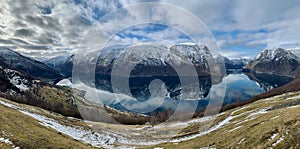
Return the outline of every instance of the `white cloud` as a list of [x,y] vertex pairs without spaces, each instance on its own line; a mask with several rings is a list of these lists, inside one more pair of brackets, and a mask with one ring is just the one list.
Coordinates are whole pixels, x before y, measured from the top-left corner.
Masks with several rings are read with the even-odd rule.
[[[0,46],[6,46],[11,47],[18,51],[34,57],[48,57],[73,52],[68,49],[75,49],[89,28],[89,23],[95,23],[102,16],[120,7],[142,2],[147,2],[142,0],[119,0],[108,1],[92,0],[82,1],[81,5],[77,4],[72,0],[67,0],[63,1],[57,0],[25,0],[19,1],[15,0],[11,1],[1,1],[0,8]],[[241,48],[258,49],[250,52],[256,52],[264,48],[289,47],[287,48],[299,47],[300,43],[300,38],[299,34],[300,24],[299,12],[300,8],[299,1],[295,0],[288,1],[280,0],[267,0],[263,1],[259,0],[247,1],[233,0],[192,0],[185,2],[178,0],[160,0],[159,2],[175,5],[183,8],[195,15],[209,27],[213,31],[218,31],[228,33],[237,31],[235,36],[230,34],[220,35],[216,35],[218,44],[224,49],[231,50],[233,55],[238,55],[239,50],[229,49],[233,46],[238,46]],[[108,34],[123,26],[132,22],[140,22],[149,16],[154,22],[155,20],[175,25],[182,23],[187,26],[185,30],[189,32],[202,33],[206,33],[206,28],[197,26],[187,17],[181,15],[173,10],[167,10],[162,7],[158,7],[155,9],[149,9],[145,8],[137,9],[125,9],[123,13],[108,19],[101,23],[101,27],[106,30]],[[179,34],[173,30],[168,29],[150,34],[142,31],[134,33],[151,38],[159,38],[172,41],[178,39]],[[140,42],[135,38],[130,39],[118,39],[122,42]],[[49,10],[50,14],[43,14]],[[127,16],[125,21],[125,15]]]

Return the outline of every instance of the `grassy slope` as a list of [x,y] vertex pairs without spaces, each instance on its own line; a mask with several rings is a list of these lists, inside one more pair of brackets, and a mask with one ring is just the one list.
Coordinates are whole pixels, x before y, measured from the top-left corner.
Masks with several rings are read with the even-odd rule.
[[[279,140],[282,135],[284,136],[284,140],[272,148],[279,148],[292,146],[295,148],[299,147],[300,141],[300,106],[294,106],[299,104],[300,99],[299,92],[295,92],[260,100],[244,106],[229,110],[218,116],[213,125],[216,125],[225,119],[229,116],[235,116],[228,124],[206,135],[191,140],[178,143],[168,143],[159,145],[160,147],[169,148],[195,148],[211,146],[211,147],[224,148],[229,148],[233,147],[240,148],[266,148],[272,146],[272,144]],[[25,148],[32,148],[36,147],[43,148],[87,148],[87,146],[53,130],[40,125],[37,121],[13,109],[0,105],[0,137],[8,138],[17,146]],[[45,112],[45,110],[38,108],[34,108],[30,106],[19,104],[20,106],[37,113],[51,117],[63,123],[65,120],[65,116],[53,116],[53,113]],[[179,137],[188,136],[192,134],[199,133],[199,126],[203,125],[199,123],[195,123],[181,130]],[[250,115],[263,109],[269,109],[265,114]],[[72,124],[86,127],[87,124],[74,120]],[[119,125],[120,129],[123,130],[130,126]],[[11,146],[1,143],[0,144],[0,148],[6,148],[1,145],[6,145],[6,147],[11,148]],[[277,134],[276,138],[270,139],[273,134]],[[104,125],[100,128],[104,129]],[[66,125],[69,123],[67,120]],[[111,125],[105,125],[107,127]],[[235,130],[234,128],[239,128]]]
[[[300,100],[299,92],[294,92],[256,101],[243,107],[239,107],[225,112],[217,118],[213,125],[215,125],[229,116],[236,116],[228,124],[210,133],[194,139],[187,141],[176,143],[167,143],[159,145],[159,147],[168,148],[190,148],[208,147],[225,148],[266,148],[270,147],[277,148],[300,148],[300,106],[297,106]],[[198,123],[181,130],[181,135],[183,136],[196,133],[199,133],[199,127],[204,124]],[[254,115],[252,114],[264,109],[270,109],[263,113]],[[277,141],[280,142],[275,146],[271,146]],[[279,141],[282,136],[283,141]],[[271,135],[276,136],[272,139]]]
[[[7,107],[0,104],[0,136],[11,140],[15,146],[18,146],[22,148],[28,148],[32,149],[37,148],[92,148],[88,146],[67,136],[57,132],[52,129],[43,126],[39,124],[39,122],[30,117],[23,114],[13,109]],[[0,148],[12,148],[12,146],[4,143],[0,143]]]

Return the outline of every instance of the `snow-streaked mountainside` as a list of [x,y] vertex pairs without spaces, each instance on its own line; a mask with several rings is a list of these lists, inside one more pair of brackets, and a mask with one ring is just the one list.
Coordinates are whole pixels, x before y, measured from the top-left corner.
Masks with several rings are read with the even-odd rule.
[[3,93],[8,93],[11,95],[16,95],[22,92],[29,90],[31,87],[33,83],[33,78],[30,76],[26,74],[20,72],[16,70],[10,68],[5,64],[1,62],[0,63],[0,91]]
[[[143,67],[143,72],[145,72],[141,74],[148,75],[165,75],[150,69],[155,67],[162,72],[171,64],[166,62],[172,62],[173,67],[180,63],[181,59],[188,61],[193,63],[196,68],[199,75],[206,75],[210,72],[208,62],[215,66],[220,67],[221,63],[224,62],[227,69],[241,69],[251,60],[243,58],[230,59],[220,55],[216,58],[213,57],[210,50],[206,46],[186,43],[182,43],[174,46],[159,44],[143,44],[130,47],[131,46],[120,45],[110,46],[105,48],[97,53],[93,53],[91,58],[85,59],[87,58],[82,59],[79,63],[97,63],[97,73],[100,74],[110,75],[112,69],[116,59],[123,59],[127,61],[123,63],[125,67],[128,63],[137,65],[136,69],[139,67]],[[61,57],[54,58],[44,61],[47,65],[58,71],[62,74],[67,77],[72,77],[72,73],[73,63],[75,55],[71,55],[63,62],[61,61]],[[173,76],[174,72],[168,74]]]
[[256,58],[256,60],[261,61],[275,61],[290,60],[292,59],[297,60],[299,61],[300,59],[299,54],[297,57],[296,53],[297,55],[297,50],[295,50],[289,49],[289,50],[281,48],[279,48],[275,50],[267,50],[260,52]]
[[270,74],[282,76],[295,77],[300,74],[300,59],[299,50],[295,49],[287,49],[279,48],[275,50],[266,50],[259,53],[257,57],[246,66],[243,68],[246,70],[251,70],[252,72]]
[[128,66],[136,66],[132,69],[128,68],[133,71],[131,75],[150,75],[155,76],[172,75],[176,75],[174,68],[183,66],[183,63],[190,62],[195,66],[198,75],[208,75],[210,72],[209,64],[214,65],[217,67],[221,67],[219,62],[214,59],[210,51],[206,46],[190,45],[183,45],[183,44],[171,46],[151,44],[152,45],[139,45],[130,47],[120,46],[109,47],[103,50],[100,54],[97,64],[97,73],[107,75],[111,74],[111,70],[115,64],[119,65]]
[[50,81],[54,81],[54,80],[62,78],[62,76],[56,71],[49,67],[43,63],[24,56],[8,48],[1,47],[0,50],[0,61],[6,64],[10,67],[15,69],[26,73],[34,77],[45,80]]
[[300,58],[300,49],[296,48],[297,49],[288,49],[286,50],[291,52],[295,55]]

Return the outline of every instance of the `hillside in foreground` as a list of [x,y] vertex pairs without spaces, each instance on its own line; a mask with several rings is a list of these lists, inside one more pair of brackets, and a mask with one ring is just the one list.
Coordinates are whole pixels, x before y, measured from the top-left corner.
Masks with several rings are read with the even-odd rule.
[[[1,119],[0,126],[0,136],[1,148],[13,148],[17,147],[26,148],[33,148],[38,146],[40,148],[71,148],[75,146],[79,148],[102,147],[106,148],[123,147],[147,147],[151,148],[155,147],[170,148],[182,147],[189,148],[209,147],[218,148],[262,148],[273,147],[271,148],[293,147],[297,148],[300,144],[299,138],[300,126],[300,92],[292,92],[259,100],[244,106],[229,110],[214,116],[194,119],[186,122],[174,122],[156,126],[146,125],[132,125],[110,124],[84,121],[49,112],[45,110],[27,105],[19,104],[3,99],[0,100]],[[205,129],[204,124],[213,124]]]
[[56,131],[48,127],[43,126],[41,122],[17,110],[3,105],[3,99],[1,99],[0,110],[0,149],[21,148],[62,148],[94,148],[90,146],[75,140],[72,138],[66,135]]
[[300,134],[300,92],[291,92],[280,95],[263,99],[260,100],[241,107],[226,111],[216,116],[216,120],[213,125],[207,130],[200,130],[202,125],[210,121],[205,120],[200,123],[196,123],[185,128],[181,131],[181,135],[174,138],[171,142],[158,145],[159,147],[168,148],[174,148],[178,147],[187,148],[211,147],[216,148],[300,148],[300,142],[299,138]]

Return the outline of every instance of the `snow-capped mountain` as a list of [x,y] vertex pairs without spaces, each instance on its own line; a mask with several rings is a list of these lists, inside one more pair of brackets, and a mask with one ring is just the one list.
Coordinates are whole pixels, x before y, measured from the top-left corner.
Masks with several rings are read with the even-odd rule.
[[279,61],[295,59],[295,60],[299,60],[299,57],[294,54],[293,50],[289,50],[281,48],[279,48],[275,50],[266,50],[260,53],[256,58],[257,60],[262,61]]
[[0,50],[0,61],[6,64],[10,67],[17,70],[24,72],[36,78],[43,79],[41,80],[53,81],[62,78],[62,76],[56,71],[49,67],[43,63],[38,61],[24,56],[8,48],[1,47]]
[[[173,58],[172,60],[170,56],[165,54],[169,52],[174,53],[183,53],[196,67],[198,74],[201,75],[209,74],[208,61],[214,62],[214,64],[219,64],[216,66],[221,67],[219,63],[225,62],[226,69],[241,69],[251,61],[251,59],[243,58],[230,59],[224,56],[219,55],[218,57],[214,59],[208,48],[206,46],[202,45],[199,46],[195,44],[181,44],[172,46],[164,45],[147,44],[131,47],[120,45],[107,47],[102,50],[101,53],[96,53],[91,55],[99,55],[98,60],[89,60],[93,62],[97,61],[97,73],[100,74],[110,75],[113,66],[116,59],[120,58],[121,56],[128,59],[127,63],[136,63],[137,65],[134,70],[132,75],[137,71],[141,71],[137,68],[143,69],[144,75],[154,74],[159,75],[166,75],[161,73],[166,73],[165,69],[171,66],[165,61],[171,61],[176,62],[179,58],[177,60]],[[73,63],[75,56],[71,55],[70,57],[66,58],[65,62],[56,63],[54,69],[59,71],[62,74],[67,77],[72,77],[72,73]],[[49,66],[53,66],[53,65],[50,60],[45,63]],[[148,66],[155,66],[158,72],[152,69]],[[168,75],[172,75],[176,72],[172,71],[174,72],[168,73]],[[87,60],[82,63],[89,63]],[[144,70],[148,68],[148,72]],[[123,65],[126,66],[126,64]]]
[[188,45],[176,45],[172,46],[162,45],[153,45],[140,45],[131,47],[127,47],[121,46],[111,47],[104,49],[99,58],[97,64],[97,73],[106,75],[110,75],[111,70],[115,63],[122,65],[123,69],[127,69],[126,66],[130,66],[135,65],[134,69],[127,68],[131,70],[131,75],[138,76],[162,76],[167,75],[169,76],[176,75],[174,68],[179,68],[183,66],[189,60],[195,67],[198,75],[209,75],[210,72],[209,65],[213,63],[217,64],[217,63],[212,56],[209,50],[206,46]]
[[294,77],[298,75],[300,75],[300,58],[297,54],[296,56],[297,50],[289,50],[281,48],[279,48],[275,50],[267,50],[263,51],[252,61],[246,66],[243,68],[246,70],[251,70],[252,72],[270,74],[282,76]]
[[[88,55],[81,58],[76,60],[81,66],[82,64],[82,69],[77,70],[82,71],[86,69],[86,66],[91,65],[90,63],[96,63],[96,75],[111,75],[111,72],[117,60],[118,64],[119,64],[124,68],[121,69],[127,69],[127,66],[135,65],[134,69],[130,68],[131,72],[131,76],[163,76],[165,75],[170,76],[177,75],[173,67],[181,67],[183,63],[187,61],[191,62],[195,67],[198,75],[206,76],[210,76],[210,69],[214,69],[213,71],[214,73],[223,74],[223,72],[220,72],[222,66],[218,59],[214,59],[208,48],[202,44],[201,46],[188,44],[181,44],[172,46],[168,45],[156,44],[141,44],[143,45],[131,46],[132,47],[122,45],[116,46],[112,46],[104,48],[100,53],[95,53],[89,54],[84,52],[83,55],[87,54]],[[62,64],[56,68],[62,74],[67,77],[72,77],[72,70],[75,57],[76,56],[72,55]],[[209,68],[209,63],[215,67]],[[120,60],[123,60],[122,64],[120,64]],[[93,56],[89,59],[89,55]]]
[[[130,47],[120,46],[109,47],[103,50],[97,62],[96,75],[96,86],[101,89],[112,91],[111,82],[111,76],[120,75],[120,79],[127,76],[122,76],[125,74],[111,74],[113,69],[121,69],[120,73],[130,70],[130,86],[132,94],[138,98],[143,100],[150,95],[148,87],[150,82],[154,79],[158,79],[162,80],[166,83],[169,96],[174,99],[181,95],[180,93],[183,88],[192,92],[199,92],[199,96],[204,97],[207,95],[212,84],[211,79],[205,80],[205,82],[201,82],[200,91],[193,91],[192,82],[191,82],[189,87],[185,86],[181,86],[176,69],[184,69],[188,61],[195,69],[198,76],[210,76],[211,71],[209,66],[213,64],[215,69],[219,69],[222,67],[221,62],[214,58],[207,47],[202,45],[201,46],[188,44],[183,44],[171,46],[167,45],[147,44],[145,45],[139,45]],[[222,72],[218,72],[217,75],[222,76]],[[190,70],[187,70],[185,75],[188,75]],[[215,70],[212,71],[216,74]],[[218,83],[217,81],[212,83]],[[123,89],[119,88],[117,89],[121,90]]]
[[[199,94],[201,97],[205,97],[208,93],[209,89],[212,85],[220,82],[225,73],[221,71],[224,67],[221,60],[213,57],[209,49],[203,45],[189,44],[169,45],[152,43],[150,44],[143,44],[132,46],[116,45],[118,46],[111,46],[104,48],[101,52],[81,53],[78,58],[76,54],[71,56],[60,66],[56,66],[60,68],[60,73],[67,77],[72,77],[73,63],[77,63],[75,72],[78,73],[81,81],[89,81],[91,80],[86,78],[95,73],[95,82],[97,88],[112,92],[111,75],[117,75],[117,77],[125,77],[122,73],[129,70],[130,82],[129,86],[130,86],[132,94],[141,98],[146,98],[150,95],[148,87],[150,82],[154,79],[162,79],[167,85],[168,93],[171,98],[180,96],[180,91],[184,88],[191,88],[186,90],[192,90],[193,86],[185,87],[181,86],[176,69],[185,69],[187,62],[195,69],[198,76],[204,76],[209,77],[213,73],[218,77],[217,81],[215,78],[212,83],[210,79],[203,81],[200,86],[201,90]],[[92,70],[87,70],[88,66],[94,66],[91,64],[96,64],[96,72],[89,72]],[[112,70],[118,67],[123,71],[116,74],[112,74]],[[188,69],[187,71],[183,71],[183,75],[188,76],[190,73]],[[91,82],[86,82],[84,83],[88,84]]]

